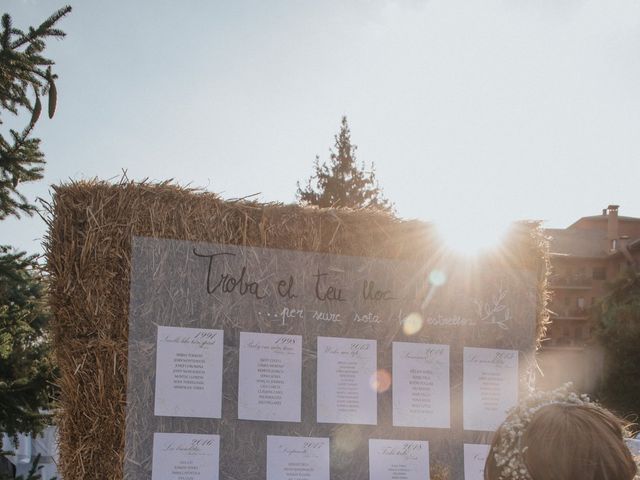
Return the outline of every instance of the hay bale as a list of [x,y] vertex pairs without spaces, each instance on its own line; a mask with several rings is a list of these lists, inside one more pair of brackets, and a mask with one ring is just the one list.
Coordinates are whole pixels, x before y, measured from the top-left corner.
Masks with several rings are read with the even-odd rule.
[[[127,377],[129,298],[132,235],[250,246],[427,262],[446,255],[429,225],[414,221],[401,221],[381,212],[307,208],[278,204],[263,204],[247,201],[225,201],[216,195],[166,183],[156,184],[123,181],[117,184],[91,181],[69,183],[55,188],[49,219],[50,229],[45,242],[48,268],[51,279],[51,304],[54,315],[52,330],[55,355],[60,373],[60,463],[59,470],[66,480],[123,478]],[[511,232],[507,251],[488,259],[490,263],[515,266],[536,272],[539,278],[537,341],[543,336],[546,321],[546,281],[547,263],[544,239],[536,222],[518,224]]]

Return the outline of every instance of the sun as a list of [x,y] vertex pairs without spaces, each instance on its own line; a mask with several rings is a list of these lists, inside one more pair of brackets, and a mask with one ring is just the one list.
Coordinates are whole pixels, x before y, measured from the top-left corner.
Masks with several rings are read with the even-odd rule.
[[478,212],[470,212],[466,214],[451,215],[434,221],[436,231],[446,249],[463,256],[475,256],[500,247],[511,223],[503,219],[476,214]]

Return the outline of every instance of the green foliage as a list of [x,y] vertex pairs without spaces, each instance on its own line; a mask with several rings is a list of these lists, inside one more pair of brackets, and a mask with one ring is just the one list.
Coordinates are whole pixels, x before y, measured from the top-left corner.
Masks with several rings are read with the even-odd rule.
[[339,134],[335,136],[335,150],[331,150],[329,161],[320,165],[319,157],[316,157],[314,164],[314,173],[309,179],[305,188],[297,184],[297,197],[299,202],[304,205],[312,205],[324,207],[373,208],[388,211],[393,211],[393,205],[383,197],[382,192],[376,180],[373,163],[370,170],[366,172],[364,162],[358,167],[355,154],[357,147],[351,143],[350,131],[347,122],[347,118],[343,115]]
[[51,382],[53,371],[46,329],[48,316],[43,297],[43,284],[34,257],[27,256],[23,253],[15,253],[7,247],[0,247],[0,430],[12,435],[19,432],[31,432],[40,430],[46,423],[47,417],[41,414],[40,410],[49,406],[52,391]]
[[[43,427],[47,419],[40,411],[49,407],[52,389],[53,368],[50,359],[48,338],[46,332],[47,312],[44,300],[44,283],[34,257],[5,246],[0,246],[0,430],[12,435],[21,432],[36,432]],[[55,113],[57,94],[55,82],[57,76],[50,69],[55,62],[44,56],[47,39],[64,37],[64,32],[54,27],[58,21],[72,10],[69,6],[57,11],[36,28],[30,27],[26,32],[14,27],[10,15],[3,14],[0,21],[0,124],[4,124],[7,114],[18,117],[22,114],[28,114],[27,125],[20,131],[10,129],[8,135],[0,135],[0,220],[12,215],[19,217],[21,213],[32,214],[35,209],[18,190],[21,183],[41,179],[45,158],[40,149],[40,140],[31,136],[33,129],[41,114],[43,97],[47,96],[49,117]],[[37,468],[29,478],[37,478]]]
[[40,116],[42,108],[41,97],[47,96],[49,118],[53,116],[56,107],[57,93],[55,82],[57,75],[52,72],[53,61],[44,56],[46,45],[45,40],[54,37],[64,37],[64,32],[54,27],[56,23],[71,11],[71,7],[67,6],[57,11],[36,28],[30,27],[26,32],[14,27],[10,15],[5,13],[1,19],[0,42],[0,124],[4,124],[2,114],[7,113],[17,116],[22,112],[30,112],[28,124],[20,131],[10,129],[8,135],[0,135],[0,220],[12,214],[19,217],[20,213],[32,214],[35,209],[17,189],[19,183],[42,179],[44,156],[40,149],[40,139],[30,137],[34,127]]
[[605,377],[599,395],[603,403],[623,415],[635,414],[640,416],[640,274],[630,270],[625,275],[609,286],[609,292],[598,304],[594,310],[596,326],[596,335],[605,350]]

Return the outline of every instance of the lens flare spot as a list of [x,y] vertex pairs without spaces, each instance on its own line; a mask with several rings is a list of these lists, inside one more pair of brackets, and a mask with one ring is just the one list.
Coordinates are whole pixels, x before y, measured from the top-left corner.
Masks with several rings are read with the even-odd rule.
[[447,277],[446,279],[446,275],[443,271],[435,269],[429,273],[429,283],[434,286],[438,287],[444,285],[445,282],[446,284]]
[[385,392],[390,388],[391,384],[391,376],[388,371],[381,369],[373,374],[370,380],[370,384],[371,388],[379,393]]
[[424,323],[422,316],[418,312],[413,312],[404,318],[402,326],[404,334],[409,336],[414,335],[419,332],[422,328]]

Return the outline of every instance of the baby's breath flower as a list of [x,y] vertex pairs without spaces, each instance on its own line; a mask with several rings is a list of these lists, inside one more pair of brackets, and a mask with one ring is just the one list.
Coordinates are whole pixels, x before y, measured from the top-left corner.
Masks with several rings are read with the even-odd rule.
[[587,395],[578,395],[570,391],[571,384],[567,382],[564,386],[550,392],[534,392],[518,405],[508,411],[507,418],[500,428],[500,442],[494,446],[493,454],[496,464],[500,469],[500,480],[532,480],[530,475],[524,463],[523,455],[529,447],[521,445],[522,436],[535,413],[543,407],[553,404],[582,405],[591,403]]

